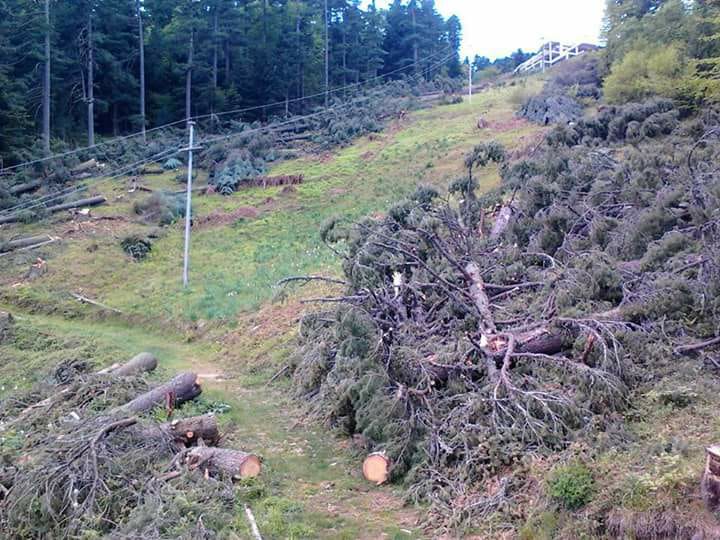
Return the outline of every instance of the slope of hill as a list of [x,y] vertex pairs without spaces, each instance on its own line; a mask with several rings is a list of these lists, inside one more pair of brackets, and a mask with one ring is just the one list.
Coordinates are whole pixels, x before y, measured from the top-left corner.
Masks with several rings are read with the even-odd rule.
[[[229,196],[196,196],[191,258],[191,287],[186,291],[181,287],[182,222],[162,229],[142,223],[133,212],[134,204],[153,195],[144,190],[130,191],[126,181],[102,182],[92,188],[111,203],[93,210],[90,217],[57,218],[47,223],[6,227],[6,235],[49,234],[58,241],[33,251],[2,257],[0,308],[15,314],[13,336],[1,342],[3,387],[0,398],[33,385],[59,362],[82,358],[101,366],[144,350],[157,354],[164,372],[191,368],[207,380],[209,407],[226,402],[231,410],[220,416],[231,429],[230,439],[264,456],[266,468],[263,480],[250,486],[244,501],[252,504],[264,534],[270,538],[298,537],[377,538],[383,533],[400,538],[417,534],[418,515],[402,506],[402,494],[395,488],[372,488],[360,478],[356,452],[363,450],[305,423],[296,403],[287,398],[283,381],[268,386],[267,381],[285,365],[298,320],[305,308],[296,292],[273,302],[275,282],[291,275],[311,273],[338,274],[338,261],[318,239],[319,224],[335,214],[351,220],[383,210],[422,183],[444,188],[461,173],[463,156],[477,143],[495,138],[517,153],[529,152],[537,144],[541,129],[515,117],[518,93],[528,90],[509,87],[488,90],[469,103],[432,108],[395,121],[384,133],[362,138],[341,151],[283,162],[271,174],[304,174],[305,183],[293,187],[251,188]],[[131,235],[152,240],[152,249],[146,258],[136,263],[121,249],[121,241]],[[148,190],[178,190],[173,173],[143,177],[139,183]],[[490,168],[482,176],[481,185],[489,189],[500,181],[497,169]],[[4,453],[20,444],[17,433],[5,434],[1,442]],[[236,522],[229,528],[247,534],[241,506]],[[325,286],[316,286],[314,293],[326,294]],[[100,305],[78,302],[80,296]],[[529,88],[539,87],[539,81],[529,81]]]

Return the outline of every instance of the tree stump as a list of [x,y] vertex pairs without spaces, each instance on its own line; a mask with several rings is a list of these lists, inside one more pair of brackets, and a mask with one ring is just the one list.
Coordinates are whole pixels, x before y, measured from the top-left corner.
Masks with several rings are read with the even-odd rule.
[[366,479],[367,480],[376,484],[376,485],[380,485],[386,482],[389,476],[390,461],[383,452],[375,452],[366,457],[363,463],[363,474]]
[[701,485],[701,493],[707,509],[711,512],[716,513],[720,510],[720,445],[715,445],[706,449],[706,466]]

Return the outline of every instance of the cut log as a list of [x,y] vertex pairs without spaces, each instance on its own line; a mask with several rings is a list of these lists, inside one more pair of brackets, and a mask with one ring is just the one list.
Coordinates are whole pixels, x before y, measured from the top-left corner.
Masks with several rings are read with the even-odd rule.
[[10,188],[10,195],[18,195],[33,191],[39,188],[43,185],[43,180],[36,180],[23,184],[17,185]]
[[84,207],[88,207],[100,205],[105,203],[106,201],[105,197],[100,196],[93,197],[65,203],[49,207],[48,211],[52,213],[61,212],[59,211]]
[[720,511],[720,445],[716,445],[706,449],[706,465],[701,484],[701,491],[702,497],[708,511],[715,513]]
[[0,243],[0,253],[11,252],[19,249],[33,246],[46,243],[53,239],[47,235],[41,235],[39,236],[28,237],[10,241],[4,243]]
[[212,413],[200,416],[175,420],[162,425],[161,428],[172,434],[175,441],[181,443],[187,447],[195,444],[201,440],[206,444],[212,446],[216,445],[220,439],[220,434],[216,418]]
[[156,369],[158,362],[156,357],[150,353],[144,352],[140,353],[124,364],[117,363],[97,372],[100,375],[126,376],[146,372],[151,372]]
[[389,479],[390,459],[382,452],[375,452],[366,457],[363,463],[363,474],[365,479],[378,485],[385,483]]
[[186,464],[190,470],[199,469],[229,476],[236,479],[255,477],[259,475],[262,467],[260,458],[255,455],[237,450],[220,448],[204,447],[195,447],[188,451],[186,458]]
[[139,396],[122,406],[116,408],[111,412],[114,414],[137,414],[149,411],[156,406],[165,403],[169,403],[173,407],[195,398],[200,395],[202,390],[198,382],[198,378],[195,373],[187,372],[178,375],[168,382],[153,389]]
[[504,233],[507,229],[510,223],[514,213],[512,205],[507,205],[502,207],[494,223],[489,237],[492,242],[497,241]]
[[71,169],[71,174],[76,175],[93,169],[98,166],[98,163],[94,158],[82,163]]
[[147,439],[170,439],[174,442],[181,448],[183,447],[187,448],[195,445],[204,444],[212,446],[216,445],[220,439],[220,434],[216,418],[211,414],[200,416],[175,420],[161,424],[154,424],[143,426],[141,432],[143,437]]
[[490,307],[490,303],[481,274],[479,266],[475,262],[471,262],[466,265],[465,270],[467,278],[470,283],[470,295],[480,316],[480,330],[484,336],[494,335],[497,331]]

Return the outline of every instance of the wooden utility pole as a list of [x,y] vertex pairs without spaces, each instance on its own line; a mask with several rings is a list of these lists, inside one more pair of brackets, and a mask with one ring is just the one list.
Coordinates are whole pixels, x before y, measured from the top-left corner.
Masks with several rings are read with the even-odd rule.
[[184,250],[183,275],[183,285],[186,289],[189,283],[189,259],[190,237],[192,214],[191,198],[192,194],[193,155],[194,145],[194,129],[195,123],[188,120],[189,136],[187,176],[186,209],[185,214],[185,227]]
[[94,65],[93,42],[93,36],[92,3],[88,10],[87,35],[88,59],[87,58],[88,81],[87,98],[88,146],[95,146],[94,121]]
[[51,31],[50,22],[50,0],[45,0],[44,12],[45,20],[45,40],[44,47],[45,51],[44,72],[42,94],[42,127],[43,149],[46,156],[50,155],[50,113],[51,91],[51,50],[50,35]]
[[139,66],[140,72],[139,76],[140,80],[140,113],[142,137],[144,144],[146,141],[146,113],[145,90],[145,65],[144,42],[144,33],[141,8],[141,0],[136,0],[136,14],[138,21],[139,55]]
[[472,90],[473,80],[472,75],[473,71],[473,67],[469,57],[468,58],[468,72],[469,94],[469,102],[472,103]]

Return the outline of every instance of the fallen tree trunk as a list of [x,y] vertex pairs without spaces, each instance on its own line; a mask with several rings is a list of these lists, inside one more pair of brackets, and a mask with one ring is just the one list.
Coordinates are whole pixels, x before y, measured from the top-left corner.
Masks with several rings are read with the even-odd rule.
[[43,185],[43,180],[39,179],[27,183],[14,186],[9,190],[11,195],[18,195],[33,191],[39,188]]
[[144,372],[150,372],[156,369],[158,362],[156,357],[150,353],[142,352],[135,356],[130,360],[123,364],[117,363],[110,366],[97,372],[98,375],[103,375],[124,376],[133,375]]
[[502,236],[507,229],[513,216],[514,211],[512,206],[509,204],[502,207],[495,220],[490,235],[490,241],[495,242]]
[[49,212],[54,213],[59,212],[65,210],[83,207],[88,207],[100,205],[106,203],[106,198],[102,196],[97,196],[89,198],[82,199],[75,201],[61,204],[49,207],[48,210]]
[[94,158],[82,163],[71,169],[71,173],[74,175],[82,173],[88,171],[97,167],[99,163]]
[[490,307],[490,303],[481,274],[480,268],[477,263],[471,262],[466,265],[465,270],[466,276],[470,283],[470,295],[481,318],[480,323],[482,334],[487,336],[494,335],[497,331]]
[[200,469],[215,473],[229,476],[234,479],[254,477],[260,474],[262,466],[259,457],[255,455],[237,450],[206,447],[196,447],[188,451],[185,458],[185,462],[190,470]]
[[11,252],[20,249],[46,243],[53,239],[48,235],[42,235],[40,236],[36,236],[23,238],[3,243],[0,244],[0,253]]
[[149,411],[158,405],[166,403],[171,408],[195,398],[201,394],[201,388],[198,382],[198,377],[195,373],[187,372],[178,375],[168,382],[153,389],[137,397],[124,405],[113,409],[112,414],[137,414]]

